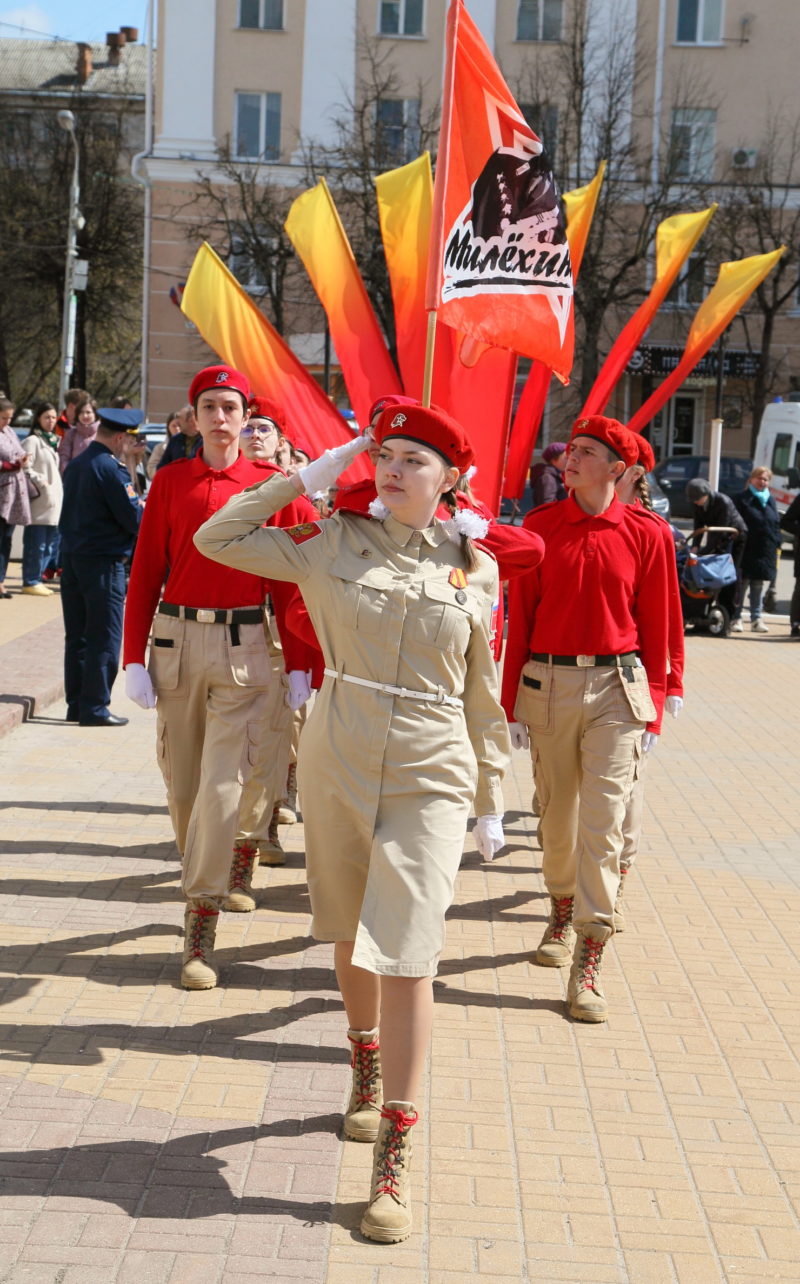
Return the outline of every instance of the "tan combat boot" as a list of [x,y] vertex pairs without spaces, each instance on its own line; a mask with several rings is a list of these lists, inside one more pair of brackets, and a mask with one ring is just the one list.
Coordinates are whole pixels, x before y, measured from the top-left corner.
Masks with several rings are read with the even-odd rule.
[[351,1065],[353,1073],[350,1099],[345,1113],[344,1128],[345,1136],[352,1140],[375,1143],[378,1135],[383,1100],[378,1030],[360,1031],[350,1029],[347,1036],[352,1045]]
[[182,987],[193,990],[211,989],[216,985],[218,974],[213,955],[216,929],[219,913],[216,902],[210,897],[199,897],[189,901],[185,913],[185,941],[181,979]]
[[296,764],[290,764],[287,775],[286,792],[278,807],[277,814],[277,824],[294,824],[297,820],[297,789]]
[[381,1112],[379,1133],[375,1143],[371,1194],[370,1201],[361,1222],[361,1232],[366,1238],[383,1243],[397,1243],[408,1237],[412,1230],[410,1180],[411,1144],[411,1128],[418,1120],[418,1113],[411,1102],[390,1102],[385,1104]]
[[278,833],[278,821],[277,816],[279,808],[276,803],[269,828],[267,840],[259,842],[259,864],[270,866],[283,866],[286,860],[285,853],[282,847]]
[[615,903],[613,918],[615,934],[625,931],[626,924],[622,902],[624,890],[625,881],[630,869],[630,865],[620,866],[620,880]]
[[235,842],[229,878],[227,894],[221,905],[222,910],[233,912],[253,912],[256,908],[256,902],[252,894],[252,879],[259,854],[257,844],[246,841]]
[[551,909],[549,921],[535,955],[535,960],[539,965],[551,967],[565,967],[571,962],[575,941],[575,933],[572,923],[574,904],[574,897],[551,897]]
[[573,961],[568,984],[567,1000],[569,1012],[574,1019],[595,1023],[606,1022],[608,1015],[608,1004],[600,984],[600,972],[603,953],[607,939],[598,939],[589,934],[590,929],[583,929],[578,933]]

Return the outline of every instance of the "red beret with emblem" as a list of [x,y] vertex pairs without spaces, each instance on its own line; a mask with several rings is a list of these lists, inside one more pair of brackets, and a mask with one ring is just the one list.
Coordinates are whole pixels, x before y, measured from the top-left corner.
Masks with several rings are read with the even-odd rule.
[[638,450],[638,454],[637,463],[644,468],[646,472],[650,472],[655,466],[655,457],[653,449],[649,441],[640,434],[634,434]]
[[283,435],[286,431],[286,422],[282,408],[278,404],[269,398],[255,395],[249,399],[249,407],[252,419],[271,419]]
[[230,366],[221,364],[207,367],[198,372],[193,379],[188,392],[188,398],[191,404],[195,406],[199,397],[203,392],[219,389],[235,391],[243,397],[245,405],[250,401],[251,393],[249,381],[246,375]]
[[626,468],[637,463],[639,449],[638,442],[638,435],[633,433],[617,420],[598,415],[580,419],[573,424],[570,441],[580,436],[589,437],[600,442],[625,463]]
[[441,409],[433,407],[423,407],[417,403],[406,406],[388,405],[382,412],[374,431],[375,440],[380,444],[391,438],[404,438],[434,450],[450,465],[455,466],[462,475],[474,461],[474,452],[463,426]]
[[387,394],[377,399],[370,408],[368,420],[370,424],[375,416],[389,406],[419,405],[418,399],[399,394]]

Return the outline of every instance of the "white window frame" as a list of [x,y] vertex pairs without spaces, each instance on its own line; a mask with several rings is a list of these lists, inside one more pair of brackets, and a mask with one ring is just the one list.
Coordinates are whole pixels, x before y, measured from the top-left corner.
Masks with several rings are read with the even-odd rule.
[[[702,253],[691,253],[670,292],[662,306],[678,310],[683,310],[698,307],[705,296],[705,279],[706,255]],[[703,271],[700,280],[700,298],[693,298],[690,294],[690,285],[696,286],[696,273],[699,268]]]
[[[237,90],[234,96],[234,157],[238,160],[247,160],[259,163],[275,163],[279,161],[281,152],[282,108],[282,94],[271,91]],[[259,150],[256,156],[240,152],[238,132],[239,114],[239,99],[244,96],[260,99],[259,120]],[[269,98],[278,99],[278,140],[275,154],[267,156],[265,152],[266,144],[266,127],[268,104]]]
[[559,18],[559,32],[557,36],[544,36],[545,14],[545,8],[548,0],[534,0],[537,6],[536,13],[536,36],[519,36],[520,20],[523,4],[531,0],[518,0],[515,41],[526,43],[557,43],[561,41],[563,33],[564,9],[563,0],[549,0],[553,4],[557,3],[560,9]]
[[724,44],[722,33],[724,28],[725,10],[725,0],[718,0],[719,6],[719,24],[718,31],[715,37],[707,37],[703,36],[707,10],[718,1],[716,0],[697,0],[698,8],[695,35],[693,39],[680,38],[680,11],[683,0],[677,0],[676,13],[675,41],[677,45],[692,46],[718,47]]
[[[388,126],[380,120],[379,114],[382,103],[402,103],[402,148],[399,154],[391,156],[382,153],[379,158],[382,161],[392,161],[398,164],[404,164],[418,157],[420,144],[420,128],[421,100],[417,98],[379,98],[376,102],[375,114],[376,139],[382,128],[396,128],[400,126]],[[417,138],[416,144],[410,145],[410,134],[411,130],[416,130]],[[415,115],[416,119],[409,119]]]
[[426,25],[426,2],[422,0],[422,8],[419,31],[409,33],[405,31],[407,7],[408,0],[385,0],[385,2],[396,4],[398,8],[398,32],[387,32],[382,29],[383,0],[377,0],[377,35],[393,39],[420,39],[425,37]]
[[688,158],[684,172],[674,174],[677,181],[711,181],[714,175],[716,156],[716,137],[717,115],[715,108],[678,108],[673,110],[671,123],[670,146],[674,149],[676,130],[689,130]]
[[264,18],[267,0],[258,0],[259,14],[259,18],[258,25],[254,27],[242,25],[242,6],[243,0],[239,0],[238,13],[238,29],[242,30],[251,31],[261,30],[266,31],[285,31],[286,14],[285,5],[287,0],[280,0],[281,4],[281,19],[280,26],[264,26]]

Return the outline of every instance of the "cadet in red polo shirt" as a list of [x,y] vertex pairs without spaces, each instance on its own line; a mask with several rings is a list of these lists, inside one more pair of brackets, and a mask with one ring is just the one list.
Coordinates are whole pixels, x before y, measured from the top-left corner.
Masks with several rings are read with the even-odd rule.
[[646,511],[621,504],[614,494],[615,481],[637,458],[637,440],[618,422],[597,415],[574,424],[564,478],[569,498],[531,511],[522,524],[544,539],[545,558],[533,571],[511,582],[503,696],[515,748],[531,748],[540,816],[544,880],[551,898],[550,920],[535,957],[544,966],[571,966],[567,1006],[572,1017],[593,1022],[606,1021],[608,1008],[600,983],[601,954],[613,931],[625,807],[639,768],[645,729],[657,734],[664,702],[667,663],[668,587],[665,547],[658,525]]
[[[238,438],[248,418],[249,382],[243,373],[222,364],[199,371],[188,390],[203,441],[202,451],[191,459],[179,460],[156,474],[149,492],[131,572],[125,613],[123,658],[128,696],[137,703],[158,710],[158,753],[178,848],[183,856],[182,886],[187,899],[185,948],[181,980],[185,989],[213,988],[218,974],[212,957],[218,912],[229,891],[248,894],[256,848],[236,841],[243,779],[263,754],[262,737],[270,733],[270,712],[284,701],[284,686],[270,659],[265,634],[264,603],[268,591],[285,594],[285,586],[211,562],[196,550],[192,539],[199,527],[234,495],[265,480],[265,468],[242,457]],[[316,519],[317,513],[303,496],[280,514],[288,525]],[[143,663],[151,626],[153,630],[148,672]]]

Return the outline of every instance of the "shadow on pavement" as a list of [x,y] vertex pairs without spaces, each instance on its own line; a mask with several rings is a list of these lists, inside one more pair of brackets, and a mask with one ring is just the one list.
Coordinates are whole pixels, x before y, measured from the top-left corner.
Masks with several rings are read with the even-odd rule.
[[176,870],[162,873],[151,873],[85,881],[55,881],[36,877],[37,871],[24,878],[0,879],[0,896],[28,896],[60,899],[99,900],[106,902],[157,903],[184,903],[184,898],[179,886],[180,870],[176,863]]
[[71,801],[28,800],[22,801],[0,800],[0,809],[6,808],[18,810],[37,810],[47,812],[57,811],[76,812],[85,812],[95,815],[119,814],[164,815],[169,814],[166,806],[153,806],[139,803],[92,801],[83,800]]
[[3,851],[4,857],[16,855],[39,855],[47,853],[57,856],[92,856],[105,857],[116,856],[126,859],[157,860],[162,863],[169,859],[179,864],[174,842],[148,843],[125,847],[107,844],[95,844],[87,842],[62,842],[42,839],[37,841],[31,840],[3,840]]

